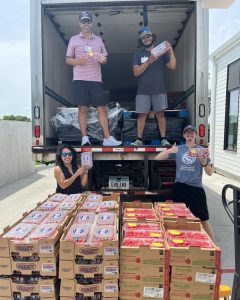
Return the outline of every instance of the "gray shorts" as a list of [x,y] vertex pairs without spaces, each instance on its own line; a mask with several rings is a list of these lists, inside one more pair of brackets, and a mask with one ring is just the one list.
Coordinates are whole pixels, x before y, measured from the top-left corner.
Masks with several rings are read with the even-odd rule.
[[167,109],[168,105],[167,96],[166,94],[160,94],[156,95],[136,95],[136,113],[149,113],[152,109],[155,112],[159,112],[164,110]]

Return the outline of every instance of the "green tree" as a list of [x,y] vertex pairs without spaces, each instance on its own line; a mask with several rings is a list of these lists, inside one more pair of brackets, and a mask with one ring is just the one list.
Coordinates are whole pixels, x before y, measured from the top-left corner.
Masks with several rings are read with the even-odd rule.
[[31,121],[30,118],[26,117],[28,116],[24,116],[16,115],[18,116],[10,115],[4,115],[3,118],[3,120],[9,120],[22,121],[29,122]]

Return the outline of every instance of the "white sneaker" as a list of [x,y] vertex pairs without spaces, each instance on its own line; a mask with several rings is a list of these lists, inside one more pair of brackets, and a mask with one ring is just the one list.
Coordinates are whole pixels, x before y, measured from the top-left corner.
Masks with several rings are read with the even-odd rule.
[[120,141],[116,140],[113,136],[109,136],[109,138],[104,138],[103,141],[103,146],[118,146],[122,144],[122,141]]
[[81,144],[82,148],[84,146],[90,146],[91,144],[89,140],[89,137],[88,136],[84,136],[83,135]]

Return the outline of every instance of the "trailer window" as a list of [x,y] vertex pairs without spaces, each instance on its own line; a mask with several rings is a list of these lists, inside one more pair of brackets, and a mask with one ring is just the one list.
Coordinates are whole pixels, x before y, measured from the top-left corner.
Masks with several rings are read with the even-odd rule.
[[226,105],[225,128],[225,132],[224,149],[226,150],[237,151],[237,147],[238,125],[239,111],[240,93],[240,59],[228,66],[228,75],[227,88]]

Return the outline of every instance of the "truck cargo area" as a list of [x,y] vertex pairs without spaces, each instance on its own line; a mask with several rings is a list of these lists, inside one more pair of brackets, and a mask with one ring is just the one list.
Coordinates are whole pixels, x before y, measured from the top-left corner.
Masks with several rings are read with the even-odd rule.
[[[102,67],[104,88],[110,101],[118,102],[121,106],[132,112],[135,108],[135,98],[137,82],[132,73],[132,58],[134,53],[138,48],[138,31],[146,22],[157,36],[157,42],[168,40],[173,46],[177,60],[177,69],[173,71],[167,71],[167,79],[169,106],[173,106],[175,100],[191,87],[195,87],[196,73],[196,3],[189,1],[150,1],[146,2],[138,1],[113,1],[111,2],[96,2],[60,4],[48,4],[42,5],[42,45],[36,42],[37,37],[33,37],[32,47],[42,46],[43,81],[43,102],[42,107],[36,102],[36,106],[40,106],[40,114],[43,119],[42,127],[40,119],[40,128],[41,132],[40,145],[49,146],[58,144],[56,134],[50,120],[56,113],[58,107],[73,107],[72,68],[65,63],[66,50],[70,37],[79,33],[79,12],[85,10],[90,11],[93,15],[93,32],[102,37],[108,52],[108,63]],[[183,107],[188,109],[188,121],[195,123],[195,102],[196,92],[187,97]],[[32,53],[35,53],[33,48]]]

